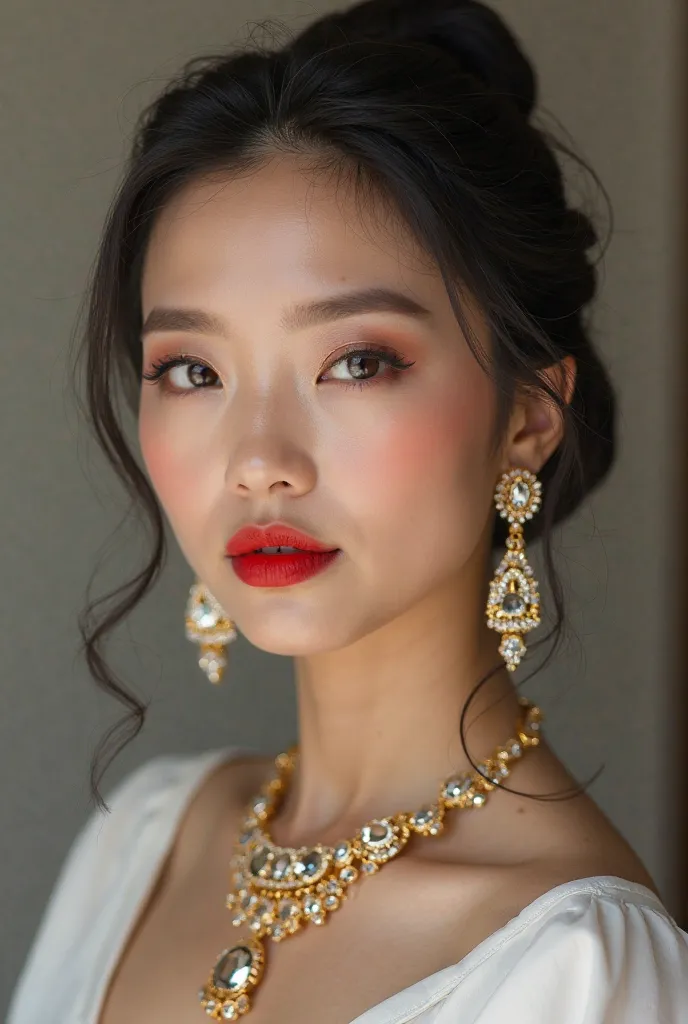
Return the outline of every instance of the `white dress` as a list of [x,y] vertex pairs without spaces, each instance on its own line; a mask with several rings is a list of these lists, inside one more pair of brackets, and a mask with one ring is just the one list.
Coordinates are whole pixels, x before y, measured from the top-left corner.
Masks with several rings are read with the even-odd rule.
[[[360,1014],[351,1024],[653,1024],[688,1024],[688,934],[679,928],[659,899],[647,887],[612,876],[593,876],[565,883],[539,897],[455,964],[437,971]],[[154,757],[124,778],[107,797],[110,815],[94,810],[67,855],[13,993],[6,1024],[97,1024],[109,981],[134,924],[170,848],[187,805],[204,779],[217,764],[256,751],[228,746],[191,755]]]

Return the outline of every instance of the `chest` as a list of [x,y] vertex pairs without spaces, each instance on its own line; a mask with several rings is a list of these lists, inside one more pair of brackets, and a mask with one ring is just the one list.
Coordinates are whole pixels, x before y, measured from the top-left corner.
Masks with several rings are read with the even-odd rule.
[[[385,1022],[383,1003],[398,993],[459,960],[504,921],[504,913],[485,910],[486,879],[459,878],[456,870],[398,862],[349,889],[349,898],[320,926],[309,924],[283,942],[264,941],[265,967],[259,986],[251,992],[252,1006],[246,1018],[253,1024],[308,1024],[350,1024],[370,1007],[380,1008],[379,1024]],[[234,927],[223,903],[225,872],[220,876],[199,876],[173,887],[157,886],[130,935],[109,982],[99,1018],[94,1024],[129,1024],[134,1020],[145,1020],[147,1024],[192,1024],[206,1019],[197,994],[223,950],[249,938],[247,927]]]

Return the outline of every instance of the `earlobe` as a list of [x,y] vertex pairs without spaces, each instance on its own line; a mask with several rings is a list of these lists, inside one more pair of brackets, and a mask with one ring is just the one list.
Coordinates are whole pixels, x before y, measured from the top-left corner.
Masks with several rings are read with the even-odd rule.
[[[524,392],[515,402],[511,423],[511,435],[505,451],[508,464],[506,468],[513,466],[528,467],[533,473],[538,473],[560,444],[563,436],[564,423],[560,407],[545,390]],[[558,394],[566,405],[571,403],[575,389],[576,365],[574,358],[568,355],[564,360],[540,373],[547,383]]]

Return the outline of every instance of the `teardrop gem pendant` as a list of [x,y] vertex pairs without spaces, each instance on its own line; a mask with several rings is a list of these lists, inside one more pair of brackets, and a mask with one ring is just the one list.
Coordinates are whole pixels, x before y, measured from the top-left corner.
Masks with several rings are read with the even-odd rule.
[[265,962],[264,944],[260,939],[251,938],[221,952],[205,988],[199,991],[199,998],[204,1002],[206,1014],[216,1019],[227,1020],[236,1020],[250,1009],[248,990],[256,987],[262,978]]

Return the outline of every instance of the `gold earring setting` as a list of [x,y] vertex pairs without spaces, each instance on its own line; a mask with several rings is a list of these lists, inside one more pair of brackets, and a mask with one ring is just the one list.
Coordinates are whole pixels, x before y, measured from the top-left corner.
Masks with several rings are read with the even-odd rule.
[[201,645],[201,655],[198,663],[212,684],[221,682],[223,672],[227,664],[226,645],[236,639],[238,634],[234,623],[229,619],[219,603],[204,583],[198,581],[190,587],[185,616],[185,632],[188,639]]
[[521,661],[526,651],[523,635],[540,624],[540,599],[537,582],[526,558],[523,528],[525,521],[531,519],[541,506],[542,485],[528,469],[513,469],[503,474],[495,492],[495,501],[498,513],[510,523],[505,553],[490,584],[487,608],[487,626],[503,634],[499,649],[508,670],[513,671]]

